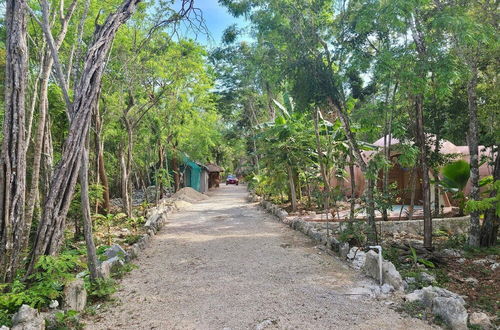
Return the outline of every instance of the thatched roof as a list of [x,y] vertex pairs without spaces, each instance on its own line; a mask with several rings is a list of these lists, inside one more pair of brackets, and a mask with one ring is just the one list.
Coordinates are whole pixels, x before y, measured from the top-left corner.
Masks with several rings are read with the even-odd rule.
[[213,164],[206,164],[206,166],[208,169],[208,171],[212,173],[213,172],[224,172],[224,169],[221,167],[217,165]]

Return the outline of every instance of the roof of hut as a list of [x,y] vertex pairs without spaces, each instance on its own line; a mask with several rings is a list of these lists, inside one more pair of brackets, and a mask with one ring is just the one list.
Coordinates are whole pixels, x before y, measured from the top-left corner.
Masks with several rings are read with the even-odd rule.
[[217,165],[209,163],[210,164],[206,164],[206,166],[208,169],[208,171],[212,173],[213,172],[224,172],[224,169],[221,167]]

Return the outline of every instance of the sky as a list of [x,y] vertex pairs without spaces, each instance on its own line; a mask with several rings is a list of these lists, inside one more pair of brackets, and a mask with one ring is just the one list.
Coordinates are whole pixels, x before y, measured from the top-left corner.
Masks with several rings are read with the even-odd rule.
[[195,39],[202,44],[210,48],[216,46],[221,43],[221,38],[225,29],[231,25],[236,24],[242,28],[248,25],[244,18],[236,18],[231,15],[224,6],[220,5],[217,0],[196,0],[194,5],[202,10],[205,23],[210,33],[210,37],[203,34],[194,35],[192,32],[186,32],[188,37]]

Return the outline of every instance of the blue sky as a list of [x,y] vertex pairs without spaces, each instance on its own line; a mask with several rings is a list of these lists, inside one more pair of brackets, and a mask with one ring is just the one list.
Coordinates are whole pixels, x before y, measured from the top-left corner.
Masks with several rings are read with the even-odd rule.
[[[236,23],[239,27],[243,27],[247,25],[244,18],[236,18],[231,15],[224,6],[220,5],[217,0],[195,0],[195,6],[202,10],[206,26],[210,32],[211,38],[199,33],[196,37],[197,41],[209,47],[212,47],[220,44],[223,31],[229,26]],[[195,38],[192,32],[187,32],[187,36]]]

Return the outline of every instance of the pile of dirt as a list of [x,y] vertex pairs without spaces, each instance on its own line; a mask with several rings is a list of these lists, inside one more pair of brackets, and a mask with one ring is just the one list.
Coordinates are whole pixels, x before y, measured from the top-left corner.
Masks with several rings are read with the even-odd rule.
[[197,191],[190,187],[185,187],[176,192],[171,198],[173,200],[180,200],[185,201],[191,203],[193,203],[208,199],[208,196],[205,195]]

